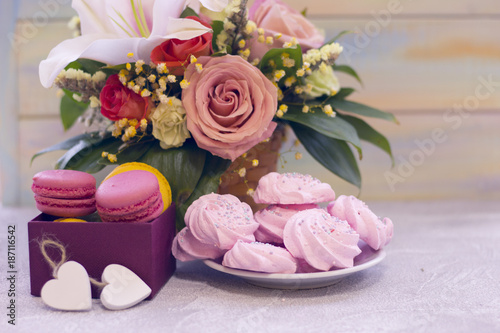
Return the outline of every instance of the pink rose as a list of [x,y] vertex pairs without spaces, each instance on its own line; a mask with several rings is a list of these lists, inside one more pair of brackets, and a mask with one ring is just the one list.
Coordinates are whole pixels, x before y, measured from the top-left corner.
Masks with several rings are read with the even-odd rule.
[[266,52],[273,48],[281,48],[285,42],[290,42],[294,36],[301,47],[303,52],[313,48],[318,48],[324,44],[324,36],[314,25],[299,12],[283,2],[279,0],[256,0],[250,9],[249,14],[249,19],[255,22],[257,27],[265,29],[265,36],[274,36],[279,33],[283,34],[281,38],[275,39],[274,44],[270,45],[258,42],[256,37],[252,39],[251,50],[251,58],[262,58]]
[[[185,66],[187,66],[190,62],[190,56],[192,55],[196,57],[210,55],[212,52],[212,33],[208,32],[200,36],[186,40],[173,39],[167,40],[152,50],[150,58],[156,64],[165,63],[171,74],[178,75],[182,75]],[[208,23],[204,22],[197,17],[193,16],[189,16],[188,19],[192,19],[197,21],[209,28],[212,28]]]
[[182,92],[182,100],[187,116],[187,127],[200,148],[208,150],[213,154],[233,161],[256,144],[270,137],[277,125],[272,119],[277,109],[277,88],[255,67],[238,56],[227,55],[222,57],[200,57],[197,63],[202,65],[203,69],[199,73],[194,63],[187,67],[185,74],[185,78],[191,85]]
[[140,120],[147,117],[149,113],[149,103],[148,99],[143,97],[124,86],[120,81],[117,75],[111,75],[107,80],[105,85],[100,94],[101,108],[101,112],[104,116],[113,121],[117,121],[122,118],[135,119]]

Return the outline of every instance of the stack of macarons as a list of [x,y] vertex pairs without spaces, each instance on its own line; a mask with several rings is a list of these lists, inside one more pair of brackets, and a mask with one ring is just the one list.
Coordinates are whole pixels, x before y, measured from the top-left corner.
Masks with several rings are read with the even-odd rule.
[[[273,172],[261,178],[254,194],[254,202],[268,204],[268,207],[256,212],[253,219],[247,214],[243,216],[231,210],[224,210],[222,214],[208,202],[221,196],[215,194],[199,198],[200,202],[195,202],[193,210],[199,212],[199,206],[203,206],[202,213],[197,213],[193,220],[193,214],[186,214],[186,223],[188,227],[177,235],[173,247],[173,255],[181,261],[222,258],[222,265],[233,268],[269,273],[305,273],[352,267],[354,263],[354,258],[362,252],[358,245],[360,238],[376,250],[388,244],[392,236],[392,222],[388,219],[374,221],[373,215],[364,204],[352,203],[353,199],[346,200],[342,195],[336,202],[334,190],[330,186],[309,175],[294,173],[281,174]],[[244,235],[220,231],[226,220],[240,222],[242,217],[255,229],[252,235],[248,234],[252,229],[247,229]],[[362,220],[353,216],[354,206],[362,210],[361,214]],[[327,209],[321,209],[318,203],[331,202]],[[221,241],[214,238],[215,234],[220,239],[230,240],[223,247]],[[236,202],[234,197],[231,206],[245,205]]]
[[146,222],[153,220],[169,207],[171,202],[171,191],[167,180],[158,170],[144,163],[133,162],[120,165],[109,174],[96,190],[96,179],[91,175],[85,172],[70,170],[47,170],[36,174],[33,178],[32,189],[35,195],[36,206],[41,212],[66,219],[56,219],[55,221],[86,221],[75,217],[82,217],[97,212],[103,222],[125,222],[129,223]]
[[73,218],[90,214],[96,211],[96,199],[95,201],[96,183],[95,177],[85,172],[70,170],[47,170],[37,173],[33,178],[32,188],[37,209],[44,213],[55,216],[62,217]]
[[156,169],[147,164],[136,162],[132,162],[123,164],[115,168],[104,180],[96,191],[96,205],[97,211],[103,222],[147,222],[156,218],[171,205],[171,190],[168,182],[162,174]]

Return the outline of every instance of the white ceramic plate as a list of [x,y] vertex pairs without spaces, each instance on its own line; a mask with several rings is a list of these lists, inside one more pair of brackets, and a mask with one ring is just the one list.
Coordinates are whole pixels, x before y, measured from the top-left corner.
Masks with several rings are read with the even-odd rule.
[[374,251],[365,244],[360,247],[363,252],[354,259],[354,266],[351,268],[339,269],[326,272],[305,273],[285,274],[276,274],[262,273],[236,269],[225,267],[218,263],[212,260],[204,260],[203,262],[211,268],[224,273],[240,277],[251,284],[266,288],[281,289],[311,289],[324,287],[338,283],[344,278],[352,274],[369,268],[381,262],[386,257],[386,252],[383,250]]

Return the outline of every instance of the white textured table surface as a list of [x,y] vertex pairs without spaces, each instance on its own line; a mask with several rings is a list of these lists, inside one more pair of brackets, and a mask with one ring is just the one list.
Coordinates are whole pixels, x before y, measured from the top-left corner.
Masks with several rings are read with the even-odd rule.
[[[235,332],[500,332],[500,203],[443,202],[385,203],[368,203],[377,214],[391,217],[395,225],[395,235],[392,242],[387,248],[387,257],[382,263],[365,271],[359,272],[330,287],[311,290],[285,291],[266,289],[250,285],[239,279],[210,269],[199,262],[179,264],[177,272],[154,299],[127,310],[115,312],[105,310],[96,299],[90,312],[76,313],[54,311],[45,306],[39,298],[30,296],[26,222],[38,214],[35,209],[0,208],[1,230],[1,276],[0,332]],[[17,238],[16,327],[7,324],[8,286],[6,279],[7,250],[6,237],[8,223],[16,225]]]

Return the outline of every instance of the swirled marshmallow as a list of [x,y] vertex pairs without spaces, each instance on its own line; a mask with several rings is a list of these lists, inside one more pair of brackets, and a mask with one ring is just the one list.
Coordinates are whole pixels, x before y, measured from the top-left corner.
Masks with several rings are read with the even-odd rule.
[[371,247],[376,250],[383,248],[391,241],[393,234],[393,222],[388,218],[380,218],[371,211],[365,203],[353,196],[346,196],[342,195],[328,205],[327,210],[331,215],[343,220],[346,220],[353,229],[359,234],[361,239]]
[[189,229],[185,227],[175,236],[172,247],[172,253],[175,258],[181,261],[191,261],[199,259],[214,259],[222,257],[226,251],[221,249],[214,245],[205,244],[194,238],[192,234]]
[[240,239],[246,242],[251,242],[255,241],[254,233],[260,225],[254,220],[252,211],[249,205],[241,202],[238,198],[230,194],[222,195],[212,193],[201,197],[192,203],[187,210],[185,217],[185,222],[192,234],[194,238],[203,243],[216,246],[222,250],[228,250],[232,248],[236,241]]
[[254,194],[253,198],[256,203],[271,204],[307,204],[331,201],[335,199],[335,193],[329,184],[323,183],[319,180],[309,175],[305,175],[298,173],[288,173],[280,174],[275,172],[271,172],[260,179]]
[[266,273],[283,273],[287,274],[296,273],[297,265],[296,261],[286,249],[272,245],[258,242],[246,243],[240,240],[236,242],[233,248],[226,253],[223,258],[222,265],[227,267]]
[[349,225],[346,221],[343,221],[329,215],[325,210],[319,209],[312,209],[299,212],[291,217],[287,223],[284,230],[284,243],[289,252],[296,258],[304,259],[311,266],[321,271],[327,271],[333,268],[344,268],[353,267],[353,258],[362,252],[358,246],[359,236]]
[[260,224],[259,228],[255,233],[256,240],[263,243],[270,243],[283,244],[283,230],[289,218],[298,212],[308,209],[318,208],[318,204],[305,204],[301,205],[272,205],[260,210],[254,214],[254,220]]

